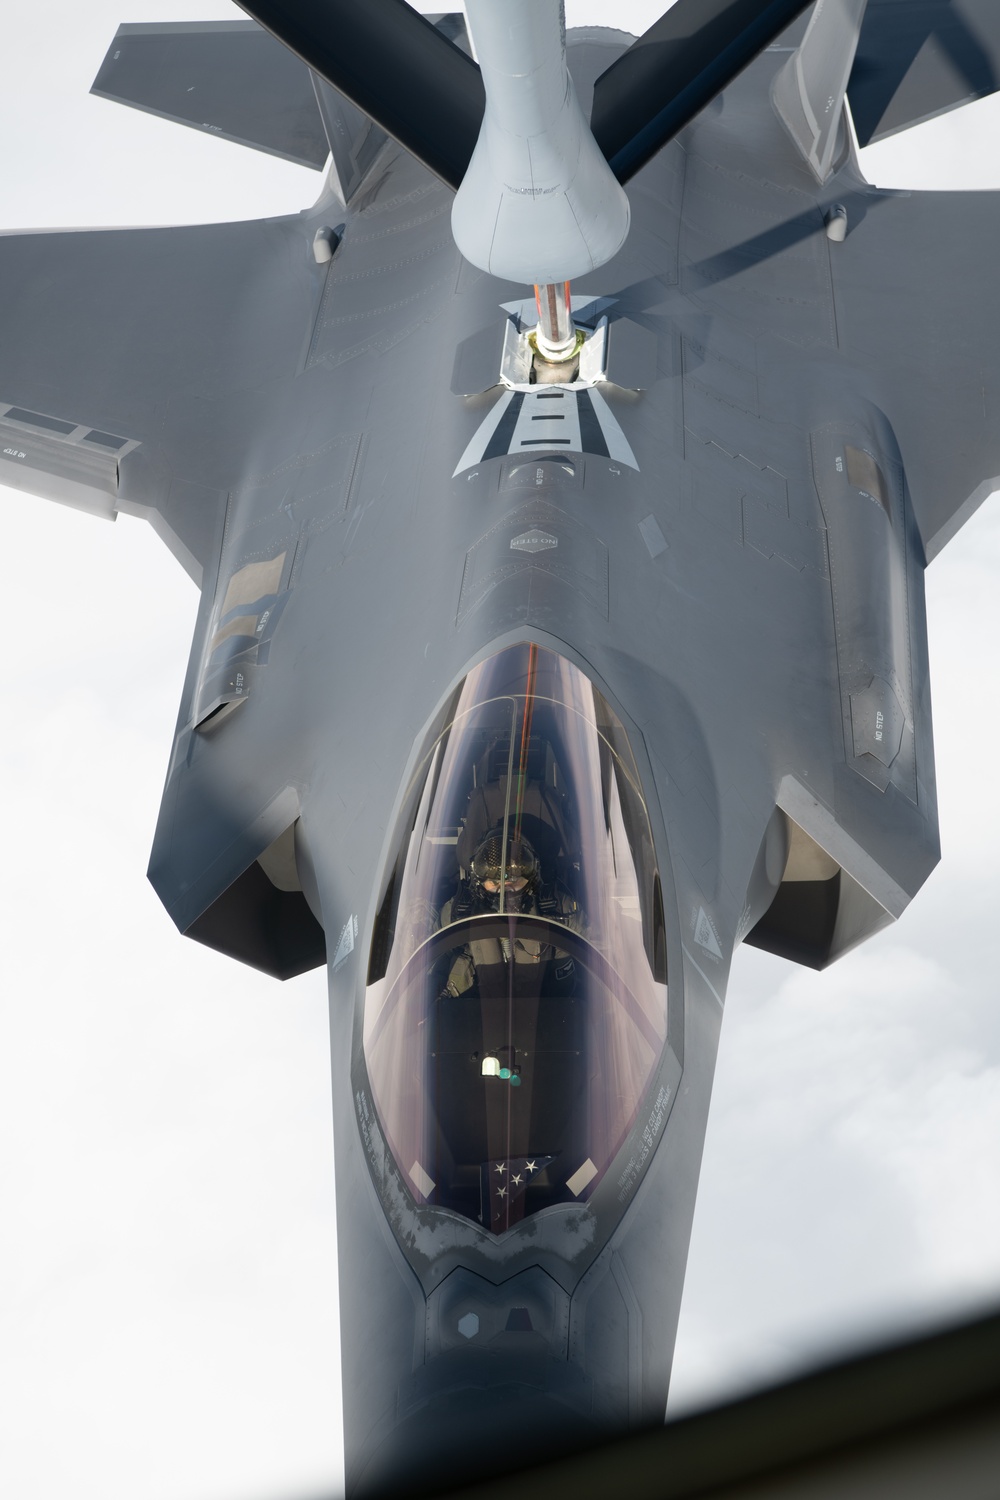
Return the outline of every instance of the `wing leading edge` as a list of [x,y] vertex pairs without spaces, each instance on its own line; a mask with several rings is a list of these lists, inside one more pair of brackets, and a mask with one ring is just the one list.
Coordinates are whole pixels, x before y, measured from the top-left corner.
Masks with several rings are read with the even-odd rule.
[[309,228],[296,218],[192,227],[0,235],[0,482],[110,518],[122,509],[148,518],[197,583],[213,556],[239,451],[228,410],[285,371],[294,374],[319,294],[318,271],[310,253]]
[[992,491],[1000,487],[1000,329],[990,300],[982,292],[992,284],[994,247],[1000,234],[1000,193],[931,192],[892,193],[871,189],[857,194],[847,207],[852,230],[831,256],[839,344],[843,352],[877,384],[873,394],[893,424],[904,461],[914,509],[928,561],[937,554]]

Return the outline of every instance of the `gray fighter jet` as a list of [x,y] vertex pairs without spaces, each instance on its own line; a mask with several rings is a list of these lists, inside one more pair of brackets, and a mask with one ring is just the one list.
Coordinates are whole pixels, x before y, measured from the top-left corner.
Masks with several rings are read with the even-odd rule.
[[998,342],[983,305],[984,257],[997,213],[992,196],[890,194],[870,188],[857,171],[853,125],[866,141],[992,89],[1000,26],[985,6],[850,0],[773,4],[683,0],[639,42],[606,30],[561,35],[558,4],[470,3],[471,40],[454,16],[431,26],[396,1],[247,6],[262,24],[121,28],[96,82],[97,92],[329,171],[319,203],[292,219],[185,229],[5,237],[0,380],[4,481],[98,513],[146,515],[203,590],[150,876],[181,931],[280,978],[326,962],[330,972],[349,1487],[372,1491],[478,1473],[662,1416],[726,979],[741,940],[820,968],[898,916],[938,858],[922,592],[923,567],[997,483]]

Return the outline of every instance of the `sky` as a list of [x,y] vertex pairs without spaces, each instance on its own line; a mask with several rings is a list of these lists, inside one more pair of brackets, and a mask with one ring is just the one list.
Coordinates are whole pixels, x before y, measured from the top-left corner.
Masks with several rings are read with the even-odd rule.
[[[0,1491],[23,1499],[254,1500],[336,1493],[342,1485],[335,1220],[325,979],[322,970],[281,986],[179,937],[144,878],[194,617],[196,590],[149,528],[129,517],[110,524],[0,489],[5,584],[0,818]],[[859,1345],[1000,1300],[1000,986],[997,975],[1000,708],[993,691],[1000,634],[1000,505],[990,501],[929,571],[927,586],[943,862],[896,927],[819,976],[745,949],[734,962],[696,1215],[670,1404],[675,1413],[763,1383]],[[195,222],[293,212],[318,195],[318,175],[87,95],[118,21],[224,18],[240,14],[223,0],[42,1],[6,18],[0,121],[5,150],[0,228]],[[865,172],[882,186],[1000,188],[1000,107],[988,100],[866,153]],[[640,31],[661,7],[620,3],[613,21]],[[599,20],[611,7],[569,0],[570,24]]]

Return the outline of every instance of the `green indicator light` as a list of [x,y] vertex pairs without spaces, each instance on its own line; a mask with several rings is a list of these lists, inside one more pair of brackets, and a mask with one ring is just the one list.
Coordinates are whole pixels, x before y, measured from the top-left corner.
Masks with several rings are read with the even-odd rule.
[[511,1077],[511,1068],[503,1066],[499,1070],[499,1077],[503,1080],[509,1080]]
[[513,1073],[510,1079],[511,1086],[520,1086],[521,1082],[521,1078],[517,1073]]

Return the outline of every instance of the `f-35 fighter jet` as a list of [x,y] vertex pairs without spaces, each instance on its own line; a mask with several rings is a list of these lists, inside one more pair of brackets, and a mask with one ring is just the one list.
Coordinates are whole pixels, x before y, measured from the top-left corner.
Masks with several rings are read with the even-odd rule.
[[741,941],[820,968],[897,918],[936,862],[938,852],[922,571],[1000,476],[1000,344],[983,300],[985,251],[1000,224],[993,195],[887,194],[864,183],[854,146],[992,88],[1000,22],[972,1],[905,6],[886,0],[682,0],[639,41],[602,28],[564,34],[556,0],[479,0],[431,25],[397,0],[255,3],[247,23],[120,28],[95,91],[327,171],[319,203],[289,219],[191,228],[10,236],[1,240],[0,449],[4,482],[104,515],[146,515],[203,591],[149,876],[180,931],[279,978],[329,966],[349,1491],[375,1493],[478,1474],[662,1417],[727,977]]

